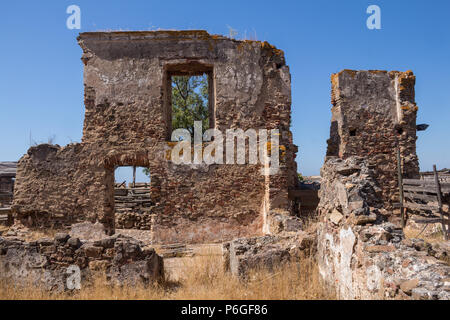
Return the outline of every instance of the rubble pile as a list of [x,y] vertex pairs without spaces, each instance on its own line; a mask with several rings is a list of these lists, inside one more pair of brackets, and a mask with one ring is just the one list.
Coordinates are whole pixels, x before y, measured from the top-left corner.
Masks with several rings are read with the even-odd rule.
[[67,233],[57,233],[54,238],[44,238],[34,241],[27,241],[7,233],[0,238],[0,276],[3,280],[10,281],[16,285],[25,285],[29,284],[49,290],[67,290],[67,278],[72,275],[74,270],[80,270],[81,287],[96,277],[104,277],[109,284],[134,286],[138,284],[145,285],[152,282],[161,280],[164,275],[163,258],[156,254],[155,250],[132,238],[121,235],[105,236],[96,240],[83,240],[77,237],[72,237]]

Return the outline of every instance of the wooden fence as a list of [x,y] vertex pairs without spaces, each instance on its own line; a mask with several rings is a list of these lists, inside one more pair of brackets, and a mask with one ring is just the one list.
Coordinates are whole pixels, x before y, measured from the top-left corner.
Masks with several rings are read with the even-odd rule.
[[153,203],[150,196],[151,188],[149,183],[136,183],[134,182],[129,184],[128,188],[126,187],[125,183],[116,183],[115,186],[114,199],[115,197],[115,213],[123,213],[132,212],[141,213],[142,211],[146,211],[146,208],[150,207]]
[[413,212],[420,212],[426,216],[415,220],[415,222],[424,224],[435,223],[441,223],[445,239],[448,240],[450,229],[450,220],[449,213],[443,211],[443,196],[450,193],[450,182],[442,182],[448,180],[441,179],[434,164],[434,179],[403,179],[399,172],[400,203],[395,205],[401,209],[403,225],[404,227],[405,215],[405,210],[410,210]]
[[9,207],[7,208],[0,208],[0,225],[9,225],[13,222],[11,222],[12,218],[12,213],[10,208]]
[[0,224],[7,225],[11,224],[12,216],[11,208],[10,207],[13,197],[13,196],[12,192],[10,192],[0,191]]

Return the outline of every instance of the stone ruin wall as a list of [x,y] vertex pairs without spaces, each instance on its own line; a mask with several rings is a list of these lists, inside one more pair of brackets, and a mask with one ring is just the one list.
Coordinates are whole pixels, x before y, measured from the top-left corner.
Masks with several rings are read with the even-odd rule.
[[369,164],[374,167],[374,177],[380,188],[380,196],[385,207],[392,208],[392,203],[398,201],[397,157],[396,153],[397,141],[400,148],[400,152],[403,163],[403,174],[405,178],[418,178],[419,174],[418,159],[416,155],[416,117],[417,109],[414,90],[415,77],[411,71],[404,72],[392,71],[361,71],[345,70],[332,75],[332,116],[330,134],[328,142],[327,156],[335,156],[345,159],[351,156],[360,156],[369,160]]
[[[118,166],[134,166],[149,167],[151,175],[151,196],[155,204],[151,230],[155,242],[201,242],[229,240],[233,238],[260,234],[271,231],[271,215],[289,215],[290,203],[287,190],[296,185],[296,164],[294,160],[296,148],[293,144],[290,129],[291,94],[289,69],[286,65],[283,52],[266,43],[254,41],[239,41],[219,36],[212,36],[203,31],[158,31],[143,32],[82,33],[78,39],[83,51],[85,98],[85,117],[82,142],[63,147],[48,145],[34,147],[19,161],[13,208],[18,218],[28,224],[47,226],[51,223],[71,224],[82,221],[101,221],[112,234],[114,227],[114,169]],[[170,147],[168,140],[171,123],[168,100],[168,74],[195,71],[209,71],[214,89],[211,94],[214,127],[224,132],[229,128],[254,129],[263,128],[280,130],[280,144],[286,149],[281,159],[279,174],[268,177],[260,174],[261,165],[175,165],[165,157]]]
[[418,160],[415,152],[416,132],[415,120],[417,108],[414,102],[414,77],[412,72],[356,71],[346,70],[332,76],[332,114],[331,132],[326,159],[321,171],[322,182],[319,193],[320,201],[318,208],[319,218],[317,237],[317,254],[320,274],[325,283],[336,290],[339,299],[450,299],[450,267],[443,260],[448,259],[449,249],[448,244],[427,244],[422,240],[405,238],[400,225],[393,217],[391,204],[398,201],[397,182],[396,139],[398,139],[403,163],[403,175],[412,178],[418,176]]
[[450,299],[450,267],[447,262],[450,249],[449,243],[438,243],[430,244],[418,239],[405,239],[402,229],[396,224],[386,221],[386,212],[378,195],[379,191],[374,172],[369,160],[362,157],[353,156],[346,159],[335,157],[328,158],[322,169],[321,199],[319,209],[321,213],[317,234],[317,252],[319,271],[324,283],[335,289],[338,299]]
[[[156,253],[154,249],[135,239],[121,235],[106,237],[101,233],[102,229],[95,225],[80,223],[69,233],[57,233],[54,238],[44,238],[34,241],[29,241],[13,236],[0,237],[0,280],[19,286],[27,286],[31,285],[51,291],[62,291],[74,288],[67,287],[74,272],[80,271],[80,287],[92,284],[97,280],[102,279],[111,285],[122,285],[127,284],[131,286],[145,285],[164,280],[164,267],[163,258]],[[79,239],[82,229],[88,230],[89,240]],[[80,230],[78,234],[73,230]],[[80,268],[75,271],[74,267]]]
[[[86,220],[102,222],[111,232],[114,227],[114,167],[121,165],[150,167],[152,195],[156,204],[152,227],[155,242],[233,241],[224,243],[224,265],[233,274],[244,278],[248,270],[261,264],[270,267],[317,252],[319,271],[325,283],[334,288],[340,299],[450,299],[450,267],[441,260],[448,257],[449,248],[427,244],[420,240],[406,240],[398,225],[393,224],[391,203],[397,201],[396,148],[398,142],[403,160],[403,174],[411,178],[418,176],[418,160],[415,152],[417,107],[414,101],[414,75],[410,72],[358,71],[346,70],[332,76],[332,122],[325,163],[321,170],[322,182],[320,191],[319,220],[316,236],[301,230],[301,221],[287,218],[290,208],[287,191],[295,185],[295,151],[290,130],[290,95],[289,74],[281,52],[266,44],[236,41],[200,33],[147,32],[143,33],[90,33],[81,35],[80,42],[84,52],[86,116],[82,143],[64,147],[43,145],[31,148],[18,165],[14,209],[19,218],[32,224],[40,221],[70,223]],[[286,148],[280,174],[268,177],[259,174],[260,166],[212,165],[195,169],[191,166],[176,166],[165,158],[170,147],[167,141],[168,120],[165,95],[166,71],[181,66],[189,69],[192,65],[212,67],[214,83],[214,115],[216,128],[280,128],[281,142]],[[112,248],[122,248],[116,238],[84,244],[65,235],[59,235],[53,240],[42,240],[36,243],[8,242],[0,238],[0,254],[13,253],[19,272],[21,263],[31,268],[45,256],[49,270],[75,255],[64,255],[76,241],[75,257],[80,256],[87,274],[96,269],[121,270]],[[136,249],[138,261],[146,256],[143,249]],[[257,237],[265,231],[276,235]],[[27,255],[14,254],[16,248]],[[37,256],[36,262],[27,258]]]

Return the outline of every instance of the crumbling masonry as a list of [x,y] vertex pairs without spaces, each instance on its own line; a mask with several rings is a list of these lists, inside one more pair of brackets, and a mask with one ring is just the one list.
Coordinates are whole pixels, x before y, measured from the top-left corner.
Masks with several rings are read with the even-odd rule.
[[392,209],[392,203],[398,201],[397,188],[397,173],[396,149],[398,144],[403,161],[402,166],[404,176],[415,179],[418,175],[418,163],[415,151],[416,131],[416,106],[414,102],[414,86],[415,78],[412,72],[358,71],[346,70],[332,76],[332,112],[331,137],[328,143],[327,157],[321,171],[322,182],[319,194],[320,200],[318,209],[320,221],[317,234],[317,244],[319,271],[325,283],[335,288],[339,299],[450,299],[450,267],[443,261],[449,254],[448,243],[431,245],[417,239],[405,240],[401,226]]
[[345,159],[351,156],[360,156],[366,158],[374,169],[374,177],[380,188],[379,195],[386,207],[392,207],[392,202],[398,202],[397,161],[396,152],[398,145],[403,162],[403,173],[405,178],[419,178],[419,172],[418,159],[416,155],[416,116],[418,108],[415,103],[415,77],[412,72],[362,71],[345,70],[332,76],[332,115],[330,135],[328,142],[327,156],[335,156]]
[[[149,167],[151,176],[151,195],[154,206],[151,212],[151,227],[154,243],[219,241],[277,231],[290,214],[291,204],[287,191],[297,183],[295,156],[296,151],[290,130],[291,95],[289,70],[282,52],[265,42],[235,40],[220,36],[212,36],[204,31],[155,31],[151,32],[105,32],[82,33],[78,39],[83,51],[85,98],[85,117],[82,142],[62,147],[55,145],[42,145],[31,148],[18,164],[13,210],[18,219],[29,225],[46,226],[53,224],[70,224],[81,221],[102,222],[111,234],[114,230],[114,169],[118,166],[132,166]],[[208,73],[210,85],[210,126],[225,132],[226,129],[279,129],[283,153],[278,174],[266,177],[260,174],[261,165],[176,165],[166,159],[171,131],[170,76],[199,74]]]
[[[72,225],[72,235],[59,234],[54,238],[28,242],[9,237],[0,238],[0,275],[16,280],[25,273],[56,288],[64,286],[63,267],[75,262],[86,278],[98,271],[105,273],[110,281],[158,280],[163,274],[163,263],[155,251],[134,240],[118,235],[105,237],[104,230],[114,233],[114,169],[118,166],[140,166],[149,168],[151,173],[150,192],[152,208],[143,225],[150,225],[153,243],[222,241],[225,269],[244,279],[249,270],[262,264],[270,269],[279,264],[310,255],[317,255],[320,274],[325,284],[335,289],[340,299],[450,299],[450,267],[441,261],[449,255],[448,243],[431,245],[416,239],[405,239],[392,203],[397,202],[397,148],[401,154],[403,177],[416,178],[419,173],[415,148],[417,107],[414,100],[415,77],[412,72],[360,71],[345,70],[332,76],[332,120],[326,160],[321,170],[320,202],[318,207],[319,223],[308,230],[301,230],[302,224],[295,216],[297,179],[294,147],[290,130],[290,74],[281,51],[268,44],[255,41],[238,41],[200,31],[82,33],[79,38],[83,53],[86,111],[82,142],[66,146],[42,145],[30,148],[18,165],[13,207],[16,218],[29,225],[47,227],[52,224]],[[174,75],[194,75],[200,72],[209,75],[209,125],[224,132],[228,129],[276,129],[280,130],[281,168],[276,175],[261,175],[262,164],[242,165],[177,165],[166,157],[172,146],[169,140],[171,129],[170,77]],[[103,236],[92,240],[98,229]],[[80,234],[88,236],[80,242]]]

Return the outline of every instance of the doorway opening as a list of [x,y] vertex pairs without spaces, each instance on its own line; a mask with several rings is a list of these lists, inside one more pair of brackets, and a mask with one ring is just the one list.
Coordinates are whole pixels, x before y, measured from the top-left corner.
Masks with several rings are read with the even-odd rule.
[[115,169],[114,175],[115,177],[114,188],[114,197],[115,225],[117,229],[132,229],[151,230],[151,212],[154,204],[151,198],[151,177],[149,169],[144,167],[128,166],[120,166]]

